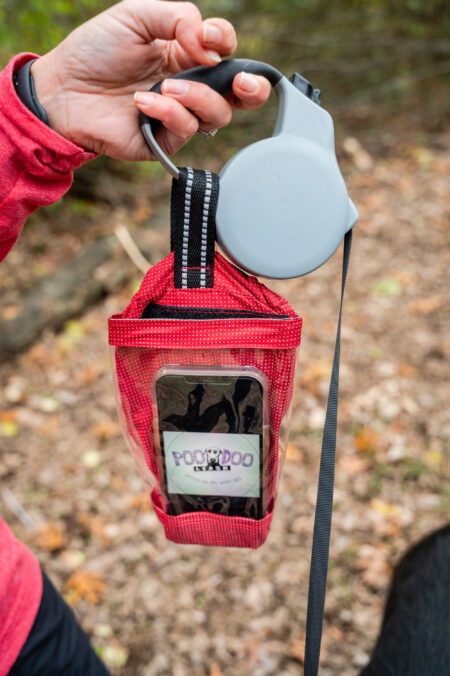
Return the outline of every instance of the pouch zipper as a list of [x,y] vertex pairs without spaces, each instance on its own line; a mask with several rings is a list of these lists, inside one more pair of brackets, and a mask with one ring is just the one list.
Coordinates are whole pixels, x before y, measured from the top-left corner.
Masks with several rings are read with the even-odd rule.
[[290,315],[279,315],[271,313],[240,309],[238,310],[231,308],[200,308],[196,307],[192,308],[171,306],[155,303],[151,303],[144,308],[140,319],[188,319],[201,320],[249,318],[289,319]]

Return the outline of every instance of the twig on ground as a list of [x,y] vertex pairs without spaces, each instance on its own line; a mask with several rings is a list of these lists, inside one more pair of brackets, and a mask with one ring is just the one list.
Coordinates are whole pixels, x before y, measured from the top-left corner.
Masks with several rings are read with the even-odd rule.
[[129,257],[139,270],[145,274],[150,269],[151,265],[149,261],[144,257],[131,236],[127,227],[122,224],[118,224],[115,228],[114,233],[123,248]]
[[25,527],[30,530],[36,530],[37,524],[34,520],[28,513],[16,497],[9,488],[3,487],[1,490],[1,496],[3,500],[8,507],[22,524]]

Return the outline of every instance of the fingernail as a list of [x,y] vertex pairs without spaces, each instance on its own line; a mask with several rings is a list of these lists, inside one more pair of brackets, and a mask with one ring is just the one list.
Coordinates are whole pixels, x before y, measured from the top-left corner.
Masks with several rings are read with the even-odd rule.
[[216,51],[212,50],[206,50],[206,52],[211,59],[212,60],[218,63],[219,62],[221,62],[221,57]]
[[254,93],[258,90],[259,86],[259,82],[253,75],[246,73],[242,72],[238,83],[238,87],[250,93]]
[[203,43],[218,43],[222,36],[222,31],[215,25],[204,22],[203,25]]
[[174,79],[165,79],[162,85],[162,89],[163,93],[168,94],[181,95],[186,94],[189,88],[189,84],[185,81],[182,81]]
[[143,105],[151,105],[154,101],[154,97],[156,96],[154,93],[138,91],[134,93],[134,100],[136,104]]

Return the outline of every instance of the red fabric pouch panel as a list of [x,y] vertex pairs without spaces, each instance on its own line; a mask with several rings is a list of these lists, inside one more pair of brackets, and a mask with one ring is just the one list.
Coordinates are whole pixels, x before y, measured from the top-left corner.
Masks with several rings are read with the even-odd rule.
[[[257,548],[267,539],[273,512],[277,484],[284,450],[279,440],[282,422],[288,412],[293,392],[297,349],[300,343],[302,321],[285,299],[270,290],[255,278],[242,272],[216,252],[214,256],[214,288],[174,289],[173,252],[149,271],[125,311],[109,318],[109,342],[112,347],[118,405],[122,428],[143,475],[151,487],[151,501],[168,539],[178,543]],[[263,511],[256,516],[228,515],[221,499],[210,509],[197,509],[183,513],[173,514],[158,431],[158,415],[154,387],[155,376],[161,369],[171,365],[183,368],[219,369],[223,372],[245,369],[261,374],[264,384],[265,415],[262,471]],[[232,462],[241,460],[239,454],[227,453]]]

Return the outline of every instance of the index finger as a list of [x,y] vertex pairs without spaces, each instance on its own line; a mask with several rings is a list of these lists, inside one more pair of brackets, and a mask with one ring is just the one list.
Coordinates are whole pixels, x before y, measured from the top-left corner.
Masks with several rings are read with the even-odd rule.
[[197,63],[205,65],[214,65],[221,59],[218,55],[214,57],[215,51],[211,49],[211,45],[203,45],[204,32],[202,16],[198,8],[192,2],[169,2],[161,0],[156,1],[140,0],[124,0],[117,6],[117,11],[124,11],[133,17],[136,32],[147,42],[157,39],[170,41],[176,40],[191,58]]

